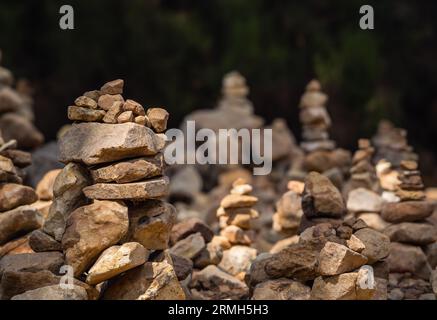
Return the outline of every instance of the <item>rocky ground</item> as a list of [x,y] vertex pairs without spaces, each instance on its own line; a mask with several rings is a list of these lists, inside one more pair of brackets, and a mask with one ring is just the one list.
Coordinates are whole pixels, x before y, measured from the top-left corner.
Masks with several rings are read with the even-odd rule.
[[341,150],[329,136],[329,128],[332,124],[327,108],[328,98],[317,80],[310,81],[300,103],[303,142],[299,145],[283,119],[276,119],[270,126],[254,114],[252,104],[247,98],[249,89],[243,76],[235,71],[224,77],[222,97],[215,109],[198,111],[186,117],[196,121],[199,128],[273,128],[273,172],[267,176],[253,176],[250,166],[228,165],[190,165],[166,166],[163,155],[169,113],[163,108],[145,108],[139,103],[124,96],[124,81],[119,79],[106,83],[100,89],[84,92],[66,110],[72,124],[60,130],[58,142],[45,145],[32,153],[27,152],[42,143],[35,131],[26,135],[32,143],[12,134],[9,118],[21,117],[22,128],[33,128],[32,118],[23,115],[31,102],[17,89],[12,89],[14,79],[8,70],[0,67],[0,259],[0,299],[132,300],[191,299],[368,300],[437,299],[437,191],[424,186],[419,169],[419,159],[408,142],[407,132],[383,121],[373,139],[359,139],[357,150]]

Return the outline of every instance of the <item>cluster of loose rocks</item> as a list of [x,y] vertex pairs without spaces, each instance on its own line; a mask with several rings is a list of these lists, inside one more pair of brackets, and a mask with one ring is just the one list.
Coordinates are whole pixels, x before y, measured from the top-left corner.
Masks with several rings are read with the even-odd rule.
[[[14,78],[12,72],[4,67],[0,66],[0,129],[5,140],[15,140],[20,149],[32,149],[42,144],[44,140],[43,136],[37,128],[33,125],[34,115],[32,106],[33,102],[31,95],[32,91],[25,80],[18,81],[14,88]],[[2,54],[0,50],[0,64],[2,61]]]
[[435,255],[435,248],[434,244],[437,240],[437,231],[436,226],[426,220],[433,212],[433,205],[425,199],[424,187],[416,160],[402,160],[400,164],[399,178],[400,182],[395,193],[400,198],[399,202],[386,203],[382,209],[381,215],[383,219],[391,224],[383,231],[391,240],[388,262],[390,271],[389,292],[389,298],[394,300],[409,299],[435,299],[432,289],[432,280],[430,280],[432,268],[425,251]]
[[275,253],[263,253],[259,255],[252,265],[247,281],[253,293],[252,299],[266,299],[303,300],[316,299],[330,300],[385,299],[388,273],[379,270],[384,268],[380,266],[389,253],[389,240],[387,236],[368,227],[362,220],[353,218],[345,220],[341,220],[346,209],[339,193],[327,178],[313,171],[307,177],[302,198],[302,207],[305,217],[315,225],[304,228],[296,242]]
[[16,149],[17,145],[17,140],[4,141],[0,131],[0,258],[4,255],[31,251],[28,244],[29,233],[34,230],[40,228],[43,222],[43,216],[36,205],[39,197],[33,188],[23,185],[23,180],[25,176],[23,169],[31,163],[31,157],[29,153]]
[[[163,175],[164,165],[162,150],[165,145],[165,137],[160,133],[165,130],[168,114],[164,111],[157,113],[149,112],[150,129],[145,123],[128,122],[124,123],[107,123],[91,122],[91,118],[77,115],[96,114],[103,99],[113,100],[107,111],[114,110],[121,100],[113,99],[116,95],[121,95],[124,81],[116,80],[105,84],[100,91],[85,94],[76,100],[77,108],[69,108],[69,118],[87,121],[73,124],[60,140],[60,160],[67,165],[57,176],[53,188],[54,200],[42,229],[34,232],[29,242],[35,254],[13,256],[1,260],[2,288],[2,299],[98,299],[186,299],[186,294],[177,277],[172,257],[168,250],[171,229],[176,219],[176,212],[173,206],[161,200],[168,194],[169,180]],[[69,277],[70,287],[62,286],[62,280]]]

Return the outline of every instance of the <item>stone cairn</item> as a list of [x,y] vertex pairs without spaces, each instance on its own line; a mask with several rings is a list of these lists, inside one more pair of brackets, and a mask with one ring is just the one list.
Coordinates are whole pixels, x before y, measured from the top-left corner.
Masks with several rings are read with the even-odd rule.
[[314,171],[325,174],[335,181],[337,186],[341,186],[344,174],[346,174],[349,167],[351,155],[348,151],[337,148],[335,142],[329,138],[328,130],[331,126],[331,119],[325,106],[328,100],[328,96],[321,91],[321,84],[316,80],[311,80],[306,87],[306,91],[301,98],[300,103],[300,121],[302,125],[302,140],[301,147],[306,154],[303,163],[304,169],[309,172]]
[[31,251],[28,245],[28,234],[32,231],[41,227],[44,218],[36,208],[31,206],[38,200],[37,194],[33,188],[23,185],[24,173],[23,169],[31,164],[31,154],[17,149],[17,141],[13,140],[5,142],[0,131],[0,259],[5,255]]
[[409,160],[418,161],[418,155],[413,151],[413,147],[408,144],[407,135],[407,130],[400,128],[396,128],[389,120],[382,120],[379,124],[376,135],[372,138],[372,142],[375,147],[376,151],[374,158],[374,163],[376,163],[382,159],[384,159],[392,164],[396,168],[398,168],[402,160]]
[[371,227],[381,232],[386,225],[382,220],[380,216],[383,200],[380,194],[380,188],[376,170],[372,162],[372,157],[374,153],[374,149],[368,139],[359,139],[358,144],[359,149],[355,153],[352,160],[352,166],[350,170],[350,179],[345,185],[343,189],[343,194],[347,202],[347,206],[348,212],[363,220]]
[[382,218],[391,224],[383,231],[391,239],[390,254],[388,261],[390,272],[389,291],[389,299],[397,300],[406,299],[435,299],[430,282],[431,268],[425,252],[429,253],[429,257],[435,256],[436,250],[434,244],[437,240],[437,231],[433,225],[425,220],[433,213],[433,205],[425,199],[424,188],[417,161],[403,160],[400,164],[399,180],[400,184],[395,192],[401,201],[384,204],[382,211]]
[[[221,229],[220,236],[215,236],[209,245],[211,246],[208,250],[195,261],[195,266],[204,267],[203,269],[193,273],[193,278],[190,284],[191,292],[195,298],[202,299],[242,299],[248,297],[248,287],[243,281],[249,269],[252,262],[257,257],[257,250],[251,247],[255,240],[255,233],[252,229],[252,224],[254,219],[258,218],[258,213],[253,207],[259,200],[255,197],[250,195],[252,191],[252,186],[248,184],[242,179],[237,179],[233,184],[230,193],[223,198],[217,211],[217,215]],[[212,261],[211,257],[217,257],[216,263]]]
[[[253,300],[270,299],[293,300],[341,300],[345,299],[352,300],[386,299],[387,293],[387,280],[388,274],[385,270],[383,259],[389,254],[389,238],[385,235],[368,227],[362,220],[353,218],[345,220],[341,220],[346,210],[340,193],[326,177],[312,171],[306,179],[304,191],[302,197],[302,208],[305,216],[312,220],[321,219],[318,224],[307,228],[301,233],[297,241],[274,253],[261,253],[252,264],[246,281],[251,288]],[[327,217],[335,219],[328,222]]]
[[[167,249],[171,230],[176,218],[176,212],[173,206],[161,200],[168,193],[169,181],[163,174],[164,164],[162,150],[166,144],[162,132],[166,129],[168,114],[163,108],[152,108],[145,111],[140,104],[132,100],[126,100],[122,97],[124,80],[115,80],[107,83],[99,90],[87,92],[75,100],[75,105],[68,108],[68,117],[76,122],[60,138],[60,160],[66,165],[56,178],[54,185],[54,200],[42,230],[31,235],[31,246],[36,252],[19,264],[13,261],[8,263],[9,271],[3,271],[2,286],[3,298],[22,299],[116,299],[139,300],[185,299],[186,295],[177,277],[172,258]],[[70,287],[59,285],[66,276],[69,280]]]
[[296,235],[299,228],[300,223],[303,213],[301,205],[302,199],[302,195],[304,188],[304,183],[299,181],[290,181],[287,186],[288,187],[288,191],[284,193],[280,199],[276,204],[276,211],[273,216],[273,230],[287,237],[291,237]]
[[[32,106],[33,102],[31,95],[31,90],[25,80],[18,81],[14,89],[14,78],[10,70],[0,66],[0,130],[2,130],[3,138],[8,141],[14,139],[20,149],[32,149],[41,145],[44,140],[43,136],[33,124],[34,119],[34,115]],[[0,64],[2,59],[2,54],[0,50]]]

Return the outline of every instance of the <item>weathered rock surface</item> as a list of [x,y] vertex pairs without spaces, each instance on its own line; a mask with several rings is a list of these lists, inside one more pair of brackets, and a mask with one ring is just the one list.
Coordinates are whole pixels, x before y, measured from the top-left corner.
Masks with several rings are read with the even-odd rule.
[[200,232],[192,234],[185,238],[179,241],[170,249],[170,253],[174,255],[180,256],[185,258],[193,260],[197,256],[199,255],[201,251],[205,248],[205,242]]
[[245,283],[241,281],[221,270],[217,266],[210,265],[203,269],[204,270],[194,272],[193,275],[192,281],[190,285],[194,298],[205,299],[223,300],[224,299],[242,299],[248,296],[248,288]]
[[67,288],[63,289],[58,285],[52,285],[27,291],[21,294],[13,296],[10,300],[88,300],[87,292],[84,288],[77,285],[73,285],[73,287],[68,289]]
[[204,223],[203,221],[198,218],[191,218],[186,220],[185,220],[174,225],[172,229],[170,239],[172,244],[175,244],[176,242],[181,240],[194,233],[199,232],[202,236],[206,244],[212,240],[214,233],[209,226]]
[[95,203],[78,208],[68,217],[66,229],[62,239],[62,245],[65,252],[66,263],[74,268],[74,275],[78,276],[88,269],[102,251],[120,241],[128,230],[129,221],[128,220],[128,212],[127,207],[117,202],[105,201],[96,201]]
[[347,204],[347,209],[352,212],[380,212],[382,208],[383,202],[382,198],[376,193],[370,190],[362,188],[357,189],[353,190],[349,193]]
[[367,261],[366,257],[350,249],[343,245],[332,242],[326,242],[325,246],[321,249],[319,256],[319,262],[318,271],[322,276],[337,275],[343,273],[352,271],[364,265]]
[[35,272],[39,271],[48,270],[55,274],[59,273],[60,269],[64,262],[63,254],[59,252],[42,252],[40,253],[19,254],[13,255],[8,255],[4,257],[0,260],[0,280],[4,272],[12,271],[16,272],[20,271],[31,272]]
[[108,300],[183,300],[186,296],[184,291],[179,282],[173,267],[167,259],[161,261],[155,261],[149,262],[128,271],[111,282],[109,288],[104,292],[103,299]]
[[302,197],[302,208],[305,214],[308,218],[317,217],[326,217],[341,218],[345,213],[345,206],[341,194],[328,178],[315,172],[311,172],[307,177],[305,181],[305,188]]
[[271,258],[265,263],[265,270],[268,275],[273,278],[278,278],[283,277],[292,278],[298,280],[311,280],[317,277],[318,251],[310,245],[300,244],[299,243],[290,246],[271,256]]
[[431,269],[424,253],[420,247],[413,246],[394,242],[390,244],[390,254],[387,260],[391,273],[404,273],[408,272],[421,278],[428,280],[431,273]]
[[150,253],[150,252],[140,244],[135,242],[129,242],[131,243],[126,243],[120,246],[114,246],[110,247],[103,252],[95,263],[88,272],[86,282],[91,285],[97,284],[112,278],[121,273],[141,265],[145,263]]
[[38,196],[32,188],[25,186],[17,184],[10,183],[0,184],[0,212],[11,210],[23,205],[27,205],[32,203],[38,200]]
[[43,221],[42,217],[39,212],[35,209],[29,206],[22,206],[15,209],[1,213],[0,216],[0,245],[14,238],[39,228],[41,227]]
[[357,298],[356,291],[356,282],[358,273],[345,273],[330,277],[317,277],[314,281],[311,292],[311,299],[316,300],[354,300]]
[[221,269],[234,276],[240,279],[243,279],[245,273],[248,272],[252,263],[255,259],[257,255],[257,250],[246,246],[237,246],[230,247],[230,249],[223,252],[223,256],[218,266]]
[[86,169],[79,165],[74,163],[70,163],[65,166],[56,178],[53,187],[53,193],[55,197],[49,211],[49,215],[44,224],[43,229],[46,233],[54,237],[58,241],[60,241],[64,232],[67,217],[73,210],[82,205],[86,204],[86,199],[81,190],[90,183]]
[[390,251],[390,241],[389,237],[379,232],[369,228],[364,228],[355,232],[354,234],[357,238],[361,240],[365,247],[365,249],[360,253],[368,258],[368,263],[372,264],[377,261],[381,260],[388,256]]
[[172,228],[176,220],[176,210],[172,205],[159,200],[148,200],[140,205],[129,208],[129,230],[122,242],[138,242],[143,245],[146,249],[153,250],[162,250],[168,248],[168,245]]
[[410,244],[421,245],[426,245],[437,241],[437,231],[436,227],[431,224],[423,223],[417,223],[403,222],[405,223],[395,224],[388,227],[384,230],[384,234],[388,236],[392,242],[398,242]]
[[34,230],[30,235],[29,240],[29,244],[32,249],[36,252],[57,251],[62,251],[62,247],[61,243],[55,240],[54,238],[40,230]]
[[169,187],[169,178],[164,176],[165,177],[156,178],[145,181],[119,184],[100,183],[85,187],[83,191],[86,196],[91,199],[104,200],[143,200],[160,198],[168,195]]
[[297,281],[292,280],[284,278],[269,280],[259,284],[254,288],[253,294],[251,298],[253,300],[309,300],[311,288]]
[[162,175],[163,169],[165,165],[163,155],[160,153],[152,157],[137,158],[120,162],[106,166],[93,168],[90,170],[94,183],[109,183],[107,182],[126,183],[133,182]]
[[65,163],[70,162],[82,162],[88,165],[111,162],[131,157],[136,157],[154,155],[159,151],[157,138],[151,129],[134,123],[116,124],[86,123],[80,123],[78,124],[73,124],[69,130],[63,135],[59,142],[60,150],[60,161]]
[[406,202],[392,203],[387,203],[383,206],[382,210],[381,215],[383,219],[389,222],[395,223],[404,222],[412,222],[422,220],[428,217],[432,214],[433,210],[433,206],[430,202],[422,201],[404,201]]

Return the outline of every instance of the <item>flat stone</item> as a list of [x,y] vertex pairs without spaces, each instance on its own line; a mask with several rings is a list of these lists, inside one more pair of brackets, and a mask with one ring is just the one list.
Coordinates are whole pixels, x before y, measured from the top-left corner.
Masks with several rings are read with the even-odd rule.
[[170,253],[174,255],[180,256],[185,258],[193,260],[205,247],[205,242],[200,232],[192,234],[185,238],[175,243],[174,246],[170,249]]
[[285,277],[303,281],[311,280],[317,277],[318,252],[317,249],[310,245],[302,244],[298,243],[290,246],[271,256],[271,258],[266,262],[265,269],[266,272],[270,277],[275,278]]
[[255,259],[257,255],[257,250],[253,248],[246,246],[241,246],[237,245],[230,248],[230,249],[223,252],[223,256],[221,261],[218,265],[219,268],[236,277],[240,279],[244,279],[244,275],[248,272],[252,263]]
[[64,262],[63,254],[59,252],[42,252],[40,253],[19,254],[13,255],[7,255],[3,257],[0,261],[0,280],[4,272],[12,271],[15,272],[23,271],[30,272],[35,272],[39,271],[48,270],[55,274],[59,273],[60,269]]
[[328,178],[315,172],[311,172],[307,177],[305,181],[305,188],[302,197],[302,208],[304,213],[308,218],[323,217],[341,218],[345,213],[346,209],[341,194]]
[[171,232],[170,240],[172,244],[174,244],[192,234],[199,232],[203,237],[205,244],[211,241],[214,235],[214,233],[208,225],[198,218],[191,218],[186,220],[185,220],[174,225]]
[[10,184],[0,184],[0,212],[2,212],[14,209],[20,206],[30,204],[38,200],[38,197],[34,190],[30,187],[24,186],[23,185],[8,183]]
[[57,251],[62,251],[62,247],[61,243],[55,240],[54,238],[40,230],[34,230],[30,235],[29,240],[29,244],[32,249],[36,252]]
[[20,168],[24,168],[28,166],[32,163],[32,158],[31,153],[20,150],[12,149],[8,149],[0,152],[1,157],[2,156],[10,159],[16,167]]
[[27,291],[21,294],[13,296],[10,300],[73,300],[88,300],[87,292],[84,288],[77,285],[72,285],[72,288],[68,288],[63,289],[58,285],[52,285]]
[[[0,292],[0,298],[3,300],[7,300],[19,294],[32,290],[53,285],[60,287],[59,284],[65,282],[62,276],[58,276],[47,270],[42,271],[33,272],[19,271],[8,271],[4,272],[1,283]],[[86,290],[89,300],[93,300],[97,299],[99,292],[94,288],[76,279],[73,279],[73,285],[77,285],[84,288]]]
[[360,253],[368,258],[368,263],[372,264],[377,261],[381,260],[388,256],[390,249],[390,241],[389,237],[380,232],[377,231],[370,228],[366,228],[358,230],[353,234],[365,245],[365,249]]
[[75,101],[75,105],[79,107],[87,108],[92,109],[97,109],[97,102],[93,99],[89,97],[85,96],[79,96]]
[[358,217],[364,221],[367,225],[369,227],[376,230],[381,232],[391,224],[387,222],[383,219],[382,219],[380,214],[378,213],[360,213]]
[[229,194],[223,198],[220,204],[220,206],[224,208],[225,209],[231,208],[246,207],[251,207],[257,204],[258,200],[258,198],[256,197],[247,195]]
[[93,204],[81,207],[72,212],[68,218],[65,232],[62,239],[62,245],[65,252],[66,263],[74,268],[74,276],[79,276],[90,267],[95,260],[104,250],[120,241],[127,232],[129,223],[127,207],[119,203],[110,201],[96,201]]
[[169,187],[169,179],[165,175],[164,177],[156,178],[145,181],[121,184],[98,183],[84,188],[83,192],[89,199],[106,200],[143,200],[161,198],[168,195]]
[[162,175],[165,166],[163,154],[159,153],[157,155],[149,157],[135,158],[135,159],[119,162],[105,166],[101,166],[93,168],[90,171],[94,183],[102,183],[115,182],[119,184],[133,182],[137,181]]
[[357,298],[356,291],[356,282],[358,273],[346,273],[338,275],[329,277],[317,277],[314,281],[311,292],[311,300],[354,300]]
[[158,200],[148,200],[141,204],[141,205],[129,207],[129,230],[122,242],[138,242],[146,248],[150,250],[160,250],[167,249],[172,228],[176,220],[176,209],[171,204]]
[[90,179],[87,170],[81,165],[74,163],[68,163],[56,177],[53,187],[53,193],[55,198],[49,210],[49,214],[44,224],[43,228],[44,232],[54,237],[56,241],[61,241],[65,228],[66,221],[69,214],[74,210],[80,206],[86,204],[87,200],[82,191],[84,187],[90,184]]
[[164,132],[167,128],[167,123],[169,115],[167,111],[165,109],[159,108],[151,108],[147,110],[147,116],[153,129],[158,133]]
[[319,259],[318,272],[323,276],[337,275],[343,273],[349,272],[362,266],[367,262],[367,258],[364,256],[350,249],[343,245],[332,242],[326,242],[325,246],[321,250],[319,255]]
[[103,297],[104,300],[183,300],[187,297],[177,278],[176,274],[169,258],[158,261],[147,262],[139,267],[129,270],[114,280],[105,291]]
[[110,162],[132,157],[148,156],[156,154],[159,150],[156,146],[160,143],[154,133],[147,127],[138,125],[134,123],[118,124],[83,123],[73,124],[69,130],[63,135],[59,142],[60,154],[60,161],[65,163],[70,162],[82,162],[88,165]]
[[120,79],[117,79],[106,83],[101,87],[100,92],[103,94],[110,94],[112,95],[117,94],[123,94],[124,80]]
[[120,102],[124,103],[124,101],[123,97],[119,94],[112,95],[108,94],[102,94],[98,99],[98,107],[99,107],[104,110],[107,111],[112,107],[115,102]]
[[114,246],[110,247],[103,252],[88,272],[86,282],[91,285],[94,285],[115,277],[115,276],[145,263],[151,253],[140,244],[135,242],[131,242],[129,243],[125,243],[120,246]]
[[[234,225],[240,228],[245,230],[253,228],[252,227],[252,215],[251,213],[243,214],[238,213],[236,214],[220,216],[219,219],[219,223],[221,228],[224,228],[229,225]],[[251,209],[249,209],[249,211],[256,212],[255,210]]]
[[421,248],[416,246],[408,245],[394,242],[390,244],[390,254],[387,260],[391,273],[404,273],[408,272],[419,277],[423,279],[428,280],[431,272],[431,269],[428,263],[425,255]]
[[352,212],[380,212],[382,208],[383,201],[381,197],[376,193],[370,190],[362,188],[352,190],[349,194],[347,204],[347,209]]
[[423,223],[417,223],[403,222],[405,223],[395,224],[388,227],[384,230],[384,234],[388,236],[392,242],[399,242],[408,244],[419,245],[426,245],[437,241],[437,231],[436,227],[431,224]]
[[68,118],[73,121],[74,121],[97,122],[102,120],[106,113],[104,110],[96,110],[82,107],[74,106],[69,106],[68,109]]
[[430,202],[422,201],[405,201],[407,202],[391,203],[387,203],[383,206],[382,210],[381,215],[383,219],[389,222],[395,223],[406,222],[412,222],[421,220],[425,219],[431,215],[433,211],[433,206]]
[[234,299],[238,300],[246,298],[249,292],[248,288],[245,283],[228,274],[212,264],[200,271],[193,272],[192,282],[190,284],[191,291],[194,296],[204,299],[211,300],[215,300]]
[[424,200],[426,199],[426,195],[424,191],[422,190],[406,190],[400,189],[395,191],[396,196],[397,196],[403,201],[417,201]]
[[284,278],[269,280],[259,284],[255,287],[251,299],[254,300],[310,300],[310,294],[311,288],[297,281],[292,280]]
[[418,165],[417,161],[407,160],[402,160],[400,163],[400,165],[401,169],[408,170],[416,170],[418,169]]
[[55,169],[48,172],[47,172],[37,185],[36,188],[36,192],[40,200],[52,200],[53,198],[53,188],[55,180],[58,175],[62,170],[60,169]]
[[32,231],[41,227],[43,220],[39,212],[35,209],[29,206],[22,206],[15,209],[1,213],[0,216],[0,245],[5,243],[14,238]]

